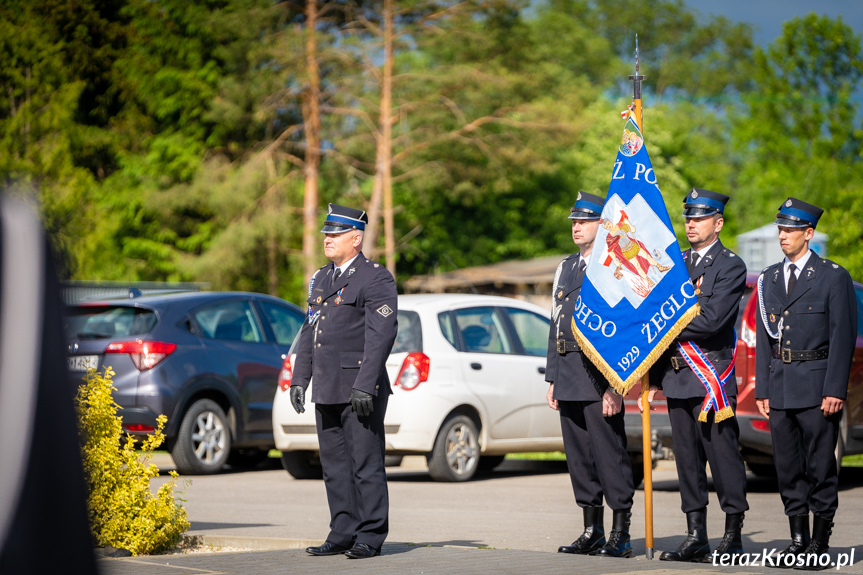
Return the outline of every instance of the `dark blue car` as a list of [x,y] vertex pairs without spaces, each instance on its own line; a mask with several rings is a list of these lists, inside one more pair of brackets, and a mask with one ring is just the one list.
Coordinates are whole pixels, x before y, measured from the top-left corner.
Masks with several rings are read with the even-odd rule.
[[271,411],[283,357],[301,326],[305,315],[297,306],[268,295],[239,292],[194,292],[79,303],[66,308],[69,376],[78,384],[90,366],[99,370],[108,365],[114,370],[115,401],[122,407],[123,429],[136,436],[153,432],[158,414],[167,414],[166,445],[180,474],[208,474],[218,472],[224,465],[249,466],[261,462],[274,445]]

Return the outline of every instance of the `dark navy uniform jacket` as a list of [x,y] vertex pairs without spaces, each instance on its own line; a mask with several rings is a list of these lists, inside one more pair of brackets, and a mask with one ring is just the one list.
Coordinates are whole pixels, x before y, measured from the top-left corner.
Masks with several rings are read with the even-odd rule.
[[[720,376],[730,364],[736,344],[735,325],[740,302],[746,286],[746,265],[739,257],[717,240],[689,274],[696,288],[700,312],[679,335],[676,341],[693,341],[708,357]],[[680,355],[676,343],[672,343],[650,371],[649,382],[661,388],[667,398],[684,399],[706,396],[706,390],[694,372],[687,365],[677,371],[672,367],[670,357]],[[736,396],[737,390],[736,377],[730,377],[724,387],[727,396]],[[689,249],[684,255],[684,260],[689,260]],[[715,355],[724,356],[720,359],[714,359]]]
[[384,266],[368,260],[361,252],[331,287],[333,264],[327,264],[316,272],[311,281],[308,300],[309,312],[301,331],[296,354],[292,383],[307,388],[313,376],[315,383],[311,400],[320,404],[333,404],[348,403],[352,387],[376,396],[380,393],[391,394],[391,388],[385,364],[394,343],[397,331],[397,293],[394,279]]
[[[756,397],[769,399],[770,408],[793,409],[820,406],[825,395],[845,399],[857,333],[857,313],[854,286],[849,274],[844,268],[811,252],[805,267],[800,273],[790,299],[786,295],[783,261],[765,269],[761,275],[763,297],[759,302],[756,333]],[[799,351],[828,349],[828,358],[784,363],[782,359],[773,359],[772,347],[780,341],[769,335],[765,323],[773,334],[777,333],[782,320],[782,348]]]
[[588,358],[580,351],[570,351],[563,355],[559,354],[557,347],[557,338],[563,339],[575,348],[575,337],[571,327],[572,320],[584,275],[578,268],[582,257],[577,253],[569,256],[562,261],[556,273],[556,284],[553,295],[552,321],[550,327],[545,380],[554,384],[553,398],[557,400],[572,401],[599,401],[609,384]]

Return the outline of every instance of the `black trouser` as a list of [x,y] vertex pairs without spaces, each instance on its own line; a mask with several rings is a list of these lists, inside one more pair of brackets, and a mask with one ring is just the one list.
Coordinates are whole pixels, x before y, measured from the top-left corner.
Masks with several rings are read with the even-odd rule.
[[777,472],[778,484],[786,515],[791,516],[812,513],[831,521],[838,506],[838,481],[837,464],[834,451],[837,444],[842,411],[825,418],[819,406],[810,408],[786,410],[771,408],[769,413],[774,459]]
[[354,543],[365,543],[379,551],[388,533],[388,493],[384,459],[385,455],[384,417],[389,396],[382,394],[374,399],[374,412],[367,417],[359,418],[349,404],[322,405],[316,403],[316,424],[320,447],[320,455],[331,518],[329,534],[327,540],[339,545],[348,546]]
[[602,401],[558,401],[562,432],[569,473],[576,501],[580,507],[603,506],[603,495],[611,510],[627,510],[631,508],[634,490],[630,460],[626,450],[626,439],[623,410],[611,417],[602,416]]
[[[687,513],[706,507],[708,503],[708,492],[706,465],[709,461],[712,477],[721,508],[725,513],[732,514],[744,512],[749,508],[746,499],[746,479],[744,462],[738,446],[739,428],[736,415],[718,423],[714,421],[715,410],[710,411],[705,423],[698,420],[704,398],[668,399],[668,411],[672,432],[673,449],[678,475],[682,512]],[[730,407],[736,412],[736,396],[728,397]]]

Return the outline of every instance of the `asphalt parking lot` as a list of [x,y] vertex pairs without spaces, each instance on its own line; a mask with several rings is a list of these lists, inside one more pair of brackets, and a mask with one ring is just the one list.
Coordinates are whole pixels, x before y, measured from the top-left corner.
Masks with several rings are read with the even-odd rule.
[[[557,546],[571,543],[581,532],[581,511],[575,504],[564,462],[528,462],[507,460],[499,469],[466,483],[448,484],[431,481],[419,459],[407,458],[402,466],[388,468],[391,508],[389,537],[382,557],[354,562],[341,557],[313,558],[300,551],[305,546],[322,542],[327,534],[328,510],[322,481],[299,481],[290,477],[274,460],[257,470],[190,478],[182,496],[192,524],[188,534],[198,537],[213,548],[234,548],[237,552],[102,560],[100,564],[107,573],[224,573],[281,572],[302,573],[360,572],[567,573],[583,568],[593,573],[627,572],[635,569],[662,572],[697,570],[706,573],[764,572],[766,568],[680,565],[645,559],[644,489],[637,490],[631,532],[636,559],[624,560],[557,555]],[[774,481],[748,475],[749,508],[743,530],[745,551],[758,554],[787,545],[788,526]],[[863,506],[863,469],[845,468],[841,477],[840,505],[830,545],[834,562],[842,552],[855,563],[840,570],[844,573],[863,573],[863,536],[858,525]],[[662,550],[674,549],[682,539],[685,528],[673,462],[662,461],[654,472],[654,546],[656,558]],[[721,539],[725,519],[712,492],[707,515],[712,547]],[[170,459],[166,455],[156,461],[164,471],[171,468]],[[154,488],[166,478],[154,479]],[[610,524],[610,510],[606,511],[606,524]]]

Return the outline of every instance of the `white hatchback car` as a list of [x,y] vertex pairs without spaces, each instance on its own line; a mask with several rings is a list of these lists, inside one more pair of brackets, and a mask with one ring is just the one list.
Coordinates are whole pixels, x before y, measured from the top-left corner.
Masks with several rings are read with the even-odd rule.
[[[549,313],[536,305],[504,297],[460,294],[399,295],[398,334],[387,367],[393,388],[385,419],[387,455],[426,455],[431,476],[439,481],[466,481],[480,468],[490,469],[502,462],[507,453],[563,450],[559,415],[546,404],[547,383],[544,378],[549,327]],[[313,405],[302,414],[295,413],[289,399],[291,354],[285,360],[273,406],[273,426],[276,448],[282,451],[283,466],[295,478],[317,478],[321,476]]]

